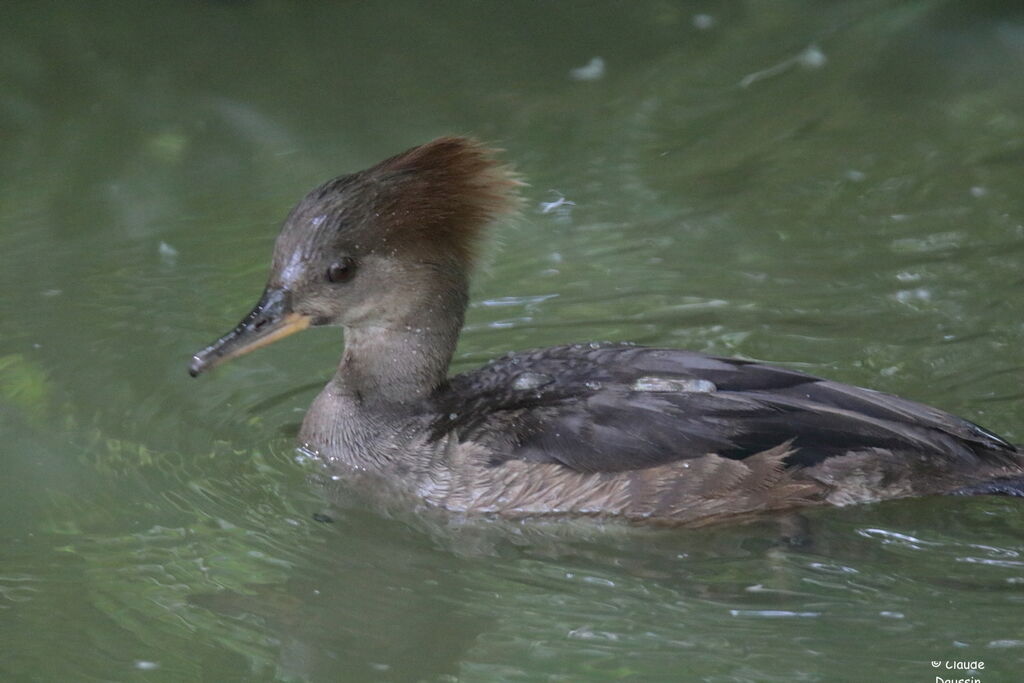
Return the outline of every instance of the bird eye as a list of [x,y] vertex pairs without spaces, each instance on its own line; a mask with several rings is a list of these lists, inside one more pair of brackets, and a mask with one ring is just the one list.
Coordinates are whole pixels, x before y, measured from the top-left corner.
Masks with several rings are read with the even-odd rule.
[[355,273],[355,260],[349,257],[345,257],[340,260],[330,265],[327,271],[327,279],[332,283],[342,283],[350,281]]

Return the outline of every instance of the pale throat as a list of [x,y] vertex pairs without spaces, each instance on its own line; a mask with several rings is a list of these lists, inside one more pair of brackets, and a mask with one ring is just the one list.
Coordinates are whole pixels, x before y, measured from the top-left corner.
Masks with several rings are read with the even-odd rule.
[[463,317],[461,310],[455,318],[451,312],[446,320],[423,320],[411,319],[402,323],[378,326],[345,327],[344,332],[344,352],[332,382],[335,391],[346,394],[361,404],[404,404],[416,402],[427,397],[446,379],[449,365],[457,343]]
[[344,351],[329,389],[337,394],[346,397],[364,410],[390,412],[396,409],[402,411],[423,401],[445,381],[451,359],[456,347],[468,303],[468,278],[465,269],[458,265],[439,266],[432,263],[423,263],[415,268],[410,264],[390,275],[402,283],[401,291],[375,300],[369,299],[358,308],[349,309],[350,317],[344,327]]

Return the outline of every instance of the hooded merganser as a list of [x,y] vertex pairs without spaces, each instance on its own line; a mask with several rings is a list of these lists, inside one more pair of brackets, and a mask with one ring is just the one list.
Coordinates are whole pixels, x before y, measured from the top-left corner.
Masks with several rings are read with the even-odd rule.
[[289,214],[275,246],[268,285],[252,312],[232,331],[192,357],[192,375],[312,325],[341,325],[345,349],[336,373],[314,401],[303,421],[299,439],[338,476],[365,476],[435,507],[455,512],[521,517],[577,515],[693,524],[809,505],[839,505],[929,494],[1024,494],[1024,451],[973,423],[926,405],[770,365],[691,352],[617,344],[570,345],[508,354],[477,370],[449,377],[448,369],[463,322],[475,249],[486,224],[517,207],[517,177],[494,159],[494,152],[466,138],[446,137],[409,150],[358,173],[338,177],[313,190]]

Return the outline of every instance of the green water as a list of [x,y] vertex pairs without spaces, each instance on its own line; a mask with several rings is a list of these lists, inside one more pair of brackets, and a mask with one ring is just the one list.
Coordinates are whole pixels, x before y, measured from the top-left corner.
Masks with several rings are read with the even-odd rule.
[[[292,447],[296,425],[340,353],[338,330],[309,331],[193,381],[185,373],[189,355],[234,324],[259,295],[280,218],[313,185],[444,133],[470,133],[499,145],[530,182],[523,218],[501,227],[476,286],[455,369],[466,369],[506,350],[574,341],[625,340],[769,360],[933,403],[1024,442],[1024,11],[1018,2],[410,2],[321,4],[270,0],[253,2],[5,3],[0,18],[0,681],[316,681],[496,680],[921,681],[969,676],[944,662],[984,662],[974,676],[983,682],[1019,680],[1024,660],[1024,504],[1006,499],[922,499],[808,514],[809,545],[788,547],[773,523],[693,531],[488,529],[383,518],[357,505],[335,505]],[[569,74],[601,56],[605,72],[588,81]],[[544,214],[539,206],[560,196],[575,203]]]

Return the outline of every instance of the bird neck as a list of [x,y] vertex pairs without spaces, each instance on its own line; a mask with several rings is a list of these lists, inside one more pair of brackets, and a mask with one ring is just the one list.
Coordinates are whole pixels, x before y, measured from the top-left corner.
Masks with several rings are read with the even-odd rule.
[[415,404],[427,397],[445,381],[463,322],[468,298],[467,286],[461,286],[428,296],[415,297],[415,305],[408,306],[405,314],[386,323],[344,328],[345,349],[331,385],[336,392],[349,397],[365,407]]

